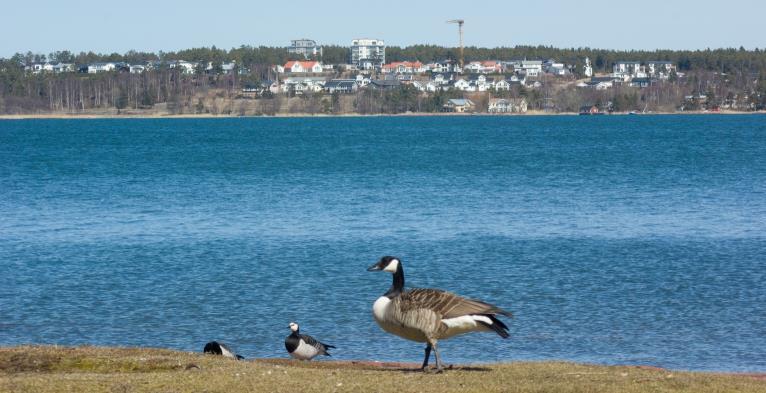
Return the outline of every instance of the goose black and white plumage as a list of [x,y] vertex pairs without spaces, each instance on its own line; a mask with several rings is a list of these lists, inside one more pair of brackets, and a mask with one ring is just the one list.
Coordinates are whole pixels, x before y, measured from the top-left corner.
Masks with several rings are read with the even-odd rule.
[[373,316],[380,327],[387,332],[409,340],[426,343],[425,356],[422,367],[425,372],[432,349],[435,354],[437,371],[442,371],[442,364],[436,341],[475,331],[494,332],[503,338],[509,338],[508,328],[503,322],[496,318],[498,314],[511,317],[511,313],[493,305],[481,301],[468,299],[443,290],[416,288],[405,291],[403,266],[400,260],[391,256],[384,256],[380,261],[369,267],[367,271],[385,271],[393,274],[393,284],[387,292],[375,301],[373,308]]
[[335,347],[331,345],[322,343],[308,335],[300,334],[299,325],[292,321],[289,325],[291,330],[291,334],[285,338],[285,347],[289,354],[293,357],[300,360],[310,360],[319,355],[331,356],[327,350]]
[[230,358],[237,360],[245,359],[244,357],[234,353],[228,346],[222,343],[215,341],[211,341],[206,344],[203,350],[204,353],[209,354],[221,355],[225,357]]

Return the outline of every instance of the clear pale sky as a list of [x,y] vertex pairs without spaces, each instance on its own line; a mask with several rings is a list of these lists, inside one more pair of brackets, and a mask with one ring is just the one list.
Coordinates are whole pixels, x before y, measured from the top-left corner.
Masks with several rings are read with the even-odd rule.
[[0,6],[0,57],[8,57],[17,52],[49,53],[55,50],[110,52],[174,50],[211,45],[226,49],[243,45],[287,46],[290,39],[307,37],[323,44],[350,45],[350,39],[367,37],[383,39],[387,44],[402,46],[420,43],[457,46],[457,26],[444,23],[448,19],[465,18],[465,45],[472,46],[552,45],[558,47],[584,47],[616,49],[697,49],[727,47],[766,48],[766,0],[731,0],[723,2],[710,0],[565,1],[553,0],[520,2],[488,0],[474,6],[465,1],[446,0],[440,3],[416,1],[371,2],[340,0],[326,2],[301,0],[265,2],[249,0],[207,1],[149,0],[116,1],[8,1]]

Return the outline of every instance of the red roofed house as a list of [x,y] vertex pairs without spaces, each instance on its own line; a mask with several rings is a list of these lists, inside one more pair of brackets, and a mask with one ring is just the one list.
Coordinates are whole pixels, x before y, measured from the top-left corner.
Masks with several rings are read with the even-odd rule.
[[387,64],[383,65],[382,72],[387,73],[421,73],[425,71],[422,63],[418,61],[412,62],[404,61],[402,62],[394,62]]
[[321,73],[323,70],[322,64],[317,61],[288,61],[284,66],[284,71],[290,73]]

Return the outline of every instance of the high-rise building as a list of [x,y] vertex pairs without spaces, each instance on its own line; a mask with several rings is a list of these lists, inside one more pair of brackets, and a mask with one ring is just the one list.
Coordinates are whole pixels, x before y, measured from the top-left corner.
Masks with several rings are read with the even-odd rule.
[[291,45],[287,49],[289,53],[302,55],[305,59],[314,58],[322,55],[322,47],[317,45],[316,41],[309,39],[301,39],[291,40]]
[[373,39],[353,39],[351,47],[351,64],[353,64],[360,68],[367,69],[377,67],[381,67],[385,62],[385,44],[383,40]]

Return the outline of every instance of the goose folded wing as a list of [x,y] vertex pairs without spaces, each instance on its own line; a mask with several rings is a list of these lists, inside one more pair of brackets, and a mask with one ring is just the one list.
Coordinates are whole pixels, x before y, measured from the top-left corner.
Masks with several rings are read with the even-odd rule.
[[511,317],[511,313],[491,304],[476,300],[465,298],[449,292],[435,289],[426,289],[418,288],[406,292],[402,297],[402,307],[403,311],[410,309],[428,309],[441,315],[442,318],[446,319],[458,317],[466,315],[483,314],[499,314]]
[[320,350],[320,351],[324,351],[326,349],[324,344],[315,339],[311,336],[307,335],[301,335],[302,340],[307,344],[316,348]]

